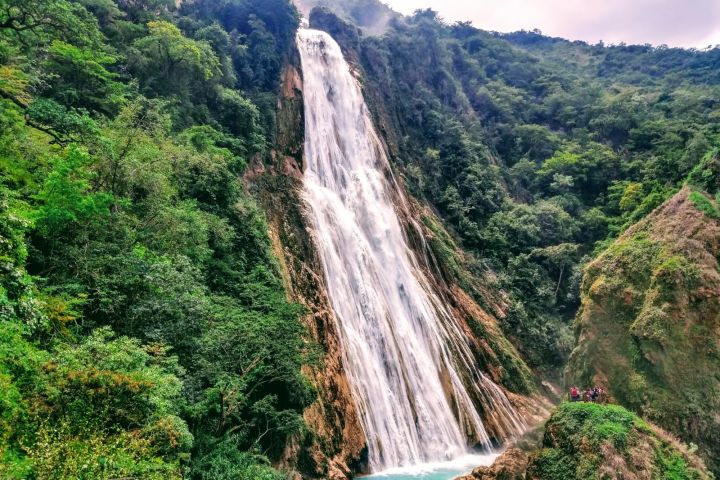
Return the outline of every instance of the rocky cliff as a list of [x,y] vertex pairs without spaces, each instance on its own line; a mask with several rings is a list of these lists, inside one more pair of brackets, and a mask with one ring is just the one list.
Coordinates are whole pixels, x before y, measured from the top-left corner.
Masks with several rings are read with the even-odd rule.
[[720,273],[717,266],[720,253],[720,227],[716,202],[704,194],[685,188],[641,222],[632,227],[601,255],[588,266],[582,287],[582,306],[577,318],[578,345],[571,357],[567,371],[567,382],[583,385],[596,384],[605,385],[615,400],[680,437],[683,441],[696,444],[701,455],[716,473],[720,471]]
[[313,343],[317,344],[322,351],[319,363],[305,367],[305,373],[318,392],[318,399],[303,415],[311,433],[305,439],[299,439],[286,452],[285,466],[303,473],[303,478],[345,479],[354,471],[363,471],[366,443],[355,409],[341,360],[341,352],[332,312],[324,284],[321,265],[305,223],[301,198],[304,132],[302,89],[302,77],[297,59],[285,69],[278,106],[278,127],[276,146],[270,159],[256,161],[246,178],[261,201],[267,214],[275,253],[280,260],[286,288],[292,300],[305,306],[307,310],[304,322]]

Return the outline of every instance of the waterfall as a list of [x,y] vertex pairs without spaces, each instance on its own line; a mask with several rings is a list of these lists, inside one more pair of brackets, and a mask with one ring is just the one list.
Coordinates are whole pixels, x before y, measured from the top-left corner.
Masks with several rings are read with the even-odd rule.
[[482,408],[507,438],[521,432],[525,426],[501,389],[474,367],[474,359],[465,333],[431,286],[408,242],[394,205],[406,201],[389,174],[388,160],[365,104],[359,83],[353,76],[338,44],[325,32],[303,29],[298,34],[304,79],[306,165],[303,196],[312,233],[322,262],[328,293],[335,314],[342,350],[344,365],[369,448],[370,471],[452,459],[467,454],[471,444],[491,449],[490,439],[477,408]]

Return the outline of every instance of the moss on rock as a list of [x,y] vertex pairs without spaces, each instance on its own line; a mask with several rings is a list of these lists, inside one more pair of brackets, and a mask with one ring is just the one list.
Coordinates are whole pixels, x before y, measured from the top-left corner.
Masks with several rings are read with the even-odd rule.
[[631,412],[619,406],[588,403],[563,403],[547,422],[542,447],[530,460],[526,478],[547,480],[596,479],[712,479],[699,458],[685,450],[666,434],[647,423]]
[[712,213],[717,207],[710,197],[686,188],[644,220],[632,227],[587,268],[582,288],[582,307],[577,317],[576,326],[579,342],[570,359],[566,377],[568,384],[603,384],[619,403],[677,435],[685,442],[697,444],[701,455],[715,473],[720,472],[720,274],[717,258],[720,253],[720,223]]

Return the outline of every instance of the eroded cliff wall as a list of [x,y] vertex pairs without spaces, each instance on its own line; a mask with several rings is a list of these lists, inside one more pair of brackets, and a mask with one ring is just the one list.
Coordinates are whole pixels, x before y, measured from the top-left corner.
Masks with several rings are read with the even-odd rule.
[[307,438],[298,440],[286,453],[286,465],[301,472],[307,477],[313,475],[319,478],[344,479],[353,471],[363,470],[365,440],[355,409],[341,360],[341,352],[332,312],[326,293],[321,266],[303,216],[302,187],[302,168],[304,136],[302,82],[299,62],[295,61],[285,68],[278,106],[278,123],[277,144],[269,161],[256,162],[247,177],[266,211],[276,254],[280,260],[287,291],[292,300],[305,306],[307,310],[304,322],[310,336],[309,341],[317,344],[322,351],[319,363],[305,367],[305,373],[318,392],[318,399],[303,415],[311,433]]

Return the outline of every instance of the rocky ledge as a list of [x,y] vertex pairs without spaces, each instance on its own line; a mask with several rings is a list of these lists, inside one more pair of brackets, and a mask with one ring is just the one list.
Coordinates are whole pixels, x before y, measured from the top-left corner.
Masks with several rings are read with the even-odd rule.
[[471,474],[460,477],[455,480],[489,480],[493,479],[506,480],[520,480],[524,479],[528,464],[529,458],[528,454],[524,451],[514,447],[507,450],[495,461],[493,465],[486,467],[479,467],[473,470]]

